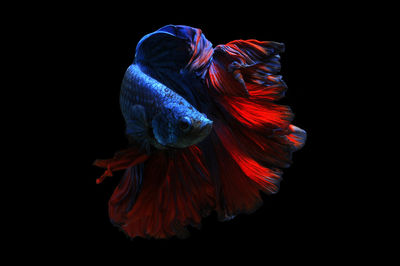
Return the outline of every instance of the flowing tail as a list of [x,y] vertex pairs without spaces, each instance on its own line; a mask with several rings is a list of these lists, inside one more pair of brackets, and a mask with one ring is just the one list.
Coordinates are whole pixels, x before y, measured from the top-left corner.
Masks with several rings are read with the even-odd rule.
[[[201,227],[201,218],[216,210],[220,220],[228,220],[240,213],[251,213],[263,203],[259,191],[275,194],[278,190],[283,168],[290,167],[292,154],[304,145],[306,137],[305,131],[291,124],[293,115],[289,107],[274,103],[283,97],[287,87],[278,74],[280,70],[279,55],[285,49],[281,43],[252,40],[237,40],[214,48],[199,29],[183,26],[168,25],[143,38],[136,49],[136,60],[138,64],[145,62],[146,70],[152,76],[178,92],[214,122],[213,130],[207,138],[199,144],[180,150],[157,150],[149,155],[134,147],[117,153],[112,160],[95,160],[95,165],[106,168],[106,173],[97,181],[100,182],[113,171],[126,169],[123,177],[109,201],[109,213],[111,221],[131,237],[139,236],[143,237],[164,238],[173,236],[184,237],[188,235],[187,226]],[[173,66],[170,59],[178,56],[187,60],[182,64],[181,60]],[[201,87],[195,83],[181,80],[201,80]],[[178,63],[179,71],[173,70]],[[187,55],[183,56],[181,51],[186,51]]]

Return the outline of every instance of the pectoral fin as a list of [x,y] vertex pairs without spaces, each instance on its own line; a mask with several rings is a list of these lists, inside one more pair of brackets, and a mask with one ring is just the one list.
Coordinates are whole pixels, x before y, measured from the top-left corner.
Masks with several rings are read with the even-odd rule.
[[173,126],[170,121],[168,121],[162,113],[157,113],[154,117],[152,121],[152,124],[154,136],[158,144],[162,146],[167,146],[172,143],[173,143],[177,142],[175,133],[174,135],[174,130]]
[[148,125],[145,109],[142,105],[135,105],[131,107],[131,114],[130,119],[126,119],[126,134],[131,137],[139,143],[141,144],[141,147],[145,149],[148,154],[150,151],[150,146],[148,133],[149,129],[149,123]]

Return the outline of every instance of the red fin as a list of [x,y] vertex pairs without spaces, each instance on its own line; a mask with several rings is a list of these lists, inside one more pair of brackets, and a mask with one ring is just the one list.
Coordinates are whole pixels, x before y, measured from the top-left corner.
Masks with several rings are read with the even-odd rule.
[[118,225],[131,237],[139,236],[144,237],[164,238],[176,235],[183,237],[186,231],[185,225],[199,226],[202,217],[215,207],[215,196],[214,188],[202,160],[202,155],[200,149],[195,146],[186,149],[170,154],[163,151],[153,154],[145,164],[143,175],[143,185],[135,203],[129,211],[125,211],[130,197],[124,197],[121,201],[121,195],[129,193],[130,181],[125,179],[115,191],[109,203],[109,211],[111,220]]
[[253,130],[259,130],[271,134],[272,131],[278,129],[286,129],[290,124],[293,118],[293,115],[289,107],[275,104],[276,103],[266,102],[262,104],[249,99],[238,97],[231,97],[223,96],[218,99],[218,103],[238,122],[245,126],[250,128]]
[[240,149],[247,152],[250,157],[256,160],[261,163],[274,167],[285,168],[289,167],[292,162],[291,159],[292,150],[288,144],[284,136],[277,135],[269,136],[260,133],[255,131],[251,131],[246,128],[238,127],[231,130],[234,138],[240,146]]
[[246,84],[246,86],[248,90],[250,95],[250,99],[260,102],[268,102],[275,101],[281,99],[284,95],[287,89],[287,87],[285,83],[281,80],[279,82],[271,85],[259,84],[252,84],[250,83]]
[[216,189],[216,200],[217,204],[216,209],[218,213],[219,220],[228,220],[240,213],[251,213],[263,204],[259,192],[260,186],[256,184],[253,180],[249,178],[232,155],[232,147],[224,145],[223,141],[226,137],[222,138],[217,134],[213,134],[212,137],[213,141],[212,143],[215,153],[212,159],[217,161],[218,165],[218,174],[211,176],[214,182]]
[[[275,104],[273,101],[280,99],[286,90],[286,85],[278,74],[280,68],[279,55],[284,49],[283,44],[272,42],[263,42],[255,40],[237,40],[224,45],[217,46],[209,72],[209,74],[206,80],[210,88],[215,90],[219,94],[216,98],[217,103],[225,110],[228,118],[254,130],[259,130],[270,136],[275,130],[287,130],[293,117],[290,107]],[[235,126],[232,122],[230,126]]]
[[279,55],[284,49],[284,45],[276,42],[262,42],[255,40],[237,40],[224,45],[218,45],[215,50],[212,63],[209,68],[209,73],[206,80],[208,87],[212,88],[219,94],[234,96],[249,97],[249,89],[245,83],[251,83],[269,85],[276,84],[272,77],[268,78],[265,76],[275,74],[280,71]]
[[119,184],[115,190],[109,202],[109,213],[111,221],[117,225],[122,221],[126,220],[126,214],[132,207],[135,203],[137,197],[139,193],[141,187],[143,176],[143,164],[132,167],[129,167],[125,172],[123,177]]
[[216,48],[213,56],[213,60],[209,67],[208,75],[206,79],[207,85],[209,88],[213,88],[213,92],[218,94],[234,96],[248,97],[248,92],[240,72],[234,71],[231,67],[234,62],[235,58],[230,56],[227,52],[221,49]]
[[[225,166],[229,169],[235,169],[228,172],[220,171],[221,187],[225,211],[230,214],[234,214],[257,207],[256,200],[251,203],[245,204],[246,200],[257,197],[258,190],[271,193],[277,193],[282,172],[279,168],[286,168],[290,166],[292,153],[296,148],[300,148],[304,140],[300,131],[294,129],[291,124],[293,117],[292,111],[289,107],[276,104],[274,101],[278,100],[284,96],[287,86],[278,74],[280,70],[279,55],[284,49],[283,44],[272,42],[262,42],[255,40],[238,40],[217,47],[207,80],[210,91],[214,96],[215,102],[223,114],[218,122],[214,121],[214,130],[217,135],[222,147],[218,147],[218,140],[213,143],[218,151],[216,155],[219,159],[220,165]],[[252,184],[257,189],[252,189],[248,184]]]
[[301,149],[304,145],[306,140],[307,134],[305,133],[307,132],[302,129],[293,125],[290,125],[289,130],[290,130],[290,134],[287,135],[288,140],[289,140],[291,145],[293,148],[293,150],[297,150]]
[[136,147],[132,147],[127,149],[116,152],[112,159],[99,159],[95,160],[93,164],[99,167],[107,168],[104,174],[98,179],[96,181],[97,184],[101,183],[107,176],[112,176],[112,171],[116,171],[126,169],[133,166],[146,161],[150,156],[140,151]]
[[220,140],[225,148],[229,153],[229,154],[235,161],[245,175],[245,176],[259,186],[257,187],[265,192],[269,192],[273,193],[277,192],[280,180],[281,173],[278,169],[274,169],[265,167],[260,164],[253,158],[249,154],[246,150],[241,148],[231,132],[226,126],[221,124],[215,127],[215,130]]
[[214,50],[211,43],[205,38],[200,29],[195,29],[190,33],[192,55],[190,59],[185,68],[190,71],[194,72],[199,76],[204,77],[206,71],[210,61],[211,56],[212,57]]

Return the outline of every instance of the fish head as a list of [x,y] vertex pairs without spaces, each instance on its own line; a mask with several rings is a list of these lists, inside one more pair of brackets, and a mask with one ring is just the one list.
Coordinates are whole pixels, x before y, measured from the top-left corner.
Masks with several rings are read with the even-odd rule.
[[159,144],[165,147],[180,148],[184,148],[199,143],[211,133],[213,123],[205,114],[201,113],[189,104],[185,105],[178,105],[171,108],[167,108],[164,112],[157,115],[152,121],[153,133],[156,140]]

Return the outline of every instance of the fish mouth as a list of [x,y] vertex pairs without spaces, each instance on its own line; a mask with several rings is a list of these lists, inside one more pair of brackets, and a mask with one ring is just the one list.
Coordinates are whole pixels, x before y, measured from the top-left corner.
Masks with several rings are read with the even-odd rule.
[[197,135],[197,138],[195,142],[191,145],[196,144],[202,141],[211,133],[213,126],[213,121],[209,120],[208,121],[203,124],[203,125],[199,130],[196,135]]
[[205,124],[200,130],[199,134],[202,138],[201,140],[210,134],[213,126],[213,121],[210,120],[205,123]]

